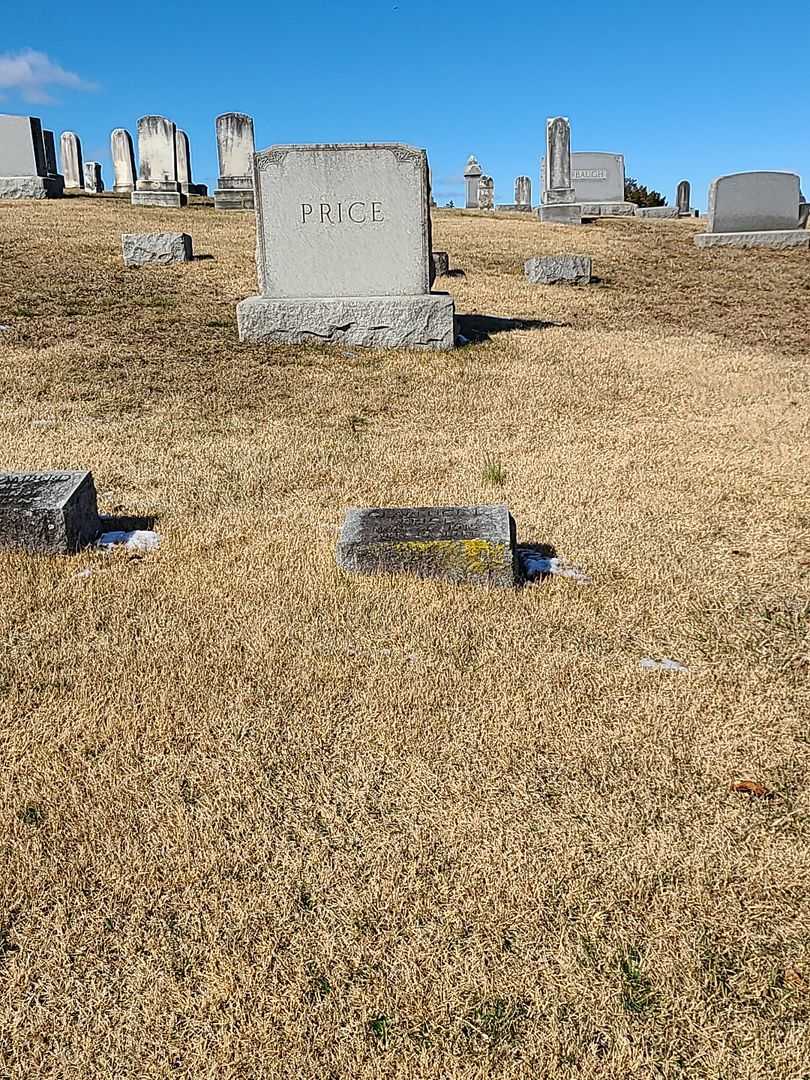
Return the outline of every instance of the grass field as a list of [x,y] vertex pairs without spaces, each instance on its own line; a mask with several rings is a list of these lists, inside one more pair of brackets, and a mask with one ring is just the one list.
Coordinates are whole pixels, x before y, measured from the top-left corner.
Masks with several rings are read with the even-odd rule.
[[[810,497],[810,263],[806,252],[696,251],[697,222],[615,221],[568,229],[517,216],[436,212],[433,240],[467,276],[442,280],[461,314],[520,318],[528,326],[443,354],[239,345],[234,304],[256,290],[252,216],[196,206],[183,211],[136,210],[120,199],[76,199],[0,206],[0,354],[0,469],[91,467],[104,513],[155,517],[162,548],[141,558],[90,550],[70,559],[0,555],[0,1077],[21,1078],[448,1078],[806,1078],[810,1073]],[[588,586],[558,577],[508,594],[411,580],[347,578],[334,565],[336,530],[346,505],[508,502],[522,542],[547,543],[593,578]],[[165,228],[191,231],[200,261],[163,269],[125,270],[119,234]],[[592,254],[600,284],[578,289],[528,286],[522,276],[525,257],[564,250]],[[687,674],[638,668],[642,657],[677,659]],[[755,781],[759,795],[731,790],[738,781]]]

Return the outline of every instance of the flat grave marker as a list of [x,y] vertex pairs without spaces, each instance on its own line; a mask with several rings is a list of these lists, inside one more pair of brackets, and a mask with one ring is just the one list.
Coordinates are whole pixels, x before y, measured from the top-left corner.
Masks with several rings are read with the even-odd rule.
[[0,473],[0,549],[52,554],[68,554],[93,541],[100,529],[95,487],[90,471],[65,470],[49,472],[15,473]]

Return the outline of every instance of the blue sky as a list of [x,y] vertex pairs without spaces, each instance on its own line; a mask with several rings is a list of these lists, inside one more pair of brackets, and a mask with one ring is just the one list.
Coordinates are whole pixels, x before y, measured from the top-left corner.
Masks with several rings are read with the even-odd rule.
[[582,0],[569,6],[471,3],[449,9],[419,0],[332,2],[313,0],[305,6],[241,0],[231,5],[222,2],[114,4],[87,0],[71,5],[10,5],[3,15],[0,42],[0,111],[38,115],[49,129],[78,131],[86,159],[101,160],[107,184],[112,184],[108,134],[119,125],[134,133],[138,116],[151,113],[167,115],[190,134],[194,179],[213,187],[217,176],[214,116],[232,110],[253,114],[258,148],[283,142],[402,141],[428,148],[437,202],[461,201],[463,164],[472,152],[495,180],[497,202],[511,202],[515,175],[531,175],[536,202],[546,116],[567,114],[572,122],[574,149],[625,153],[627,171],[673,200],[678,180],[691,179],[694,205],[704,206],[709,180],[722,173],[762,168],[799,171],[806,194],[810,186],[810,139],[807,134],[810,75],[806,40],[794,5],[755,5],[749,0],[717,0],[703,8],[693,4],[619,5]]

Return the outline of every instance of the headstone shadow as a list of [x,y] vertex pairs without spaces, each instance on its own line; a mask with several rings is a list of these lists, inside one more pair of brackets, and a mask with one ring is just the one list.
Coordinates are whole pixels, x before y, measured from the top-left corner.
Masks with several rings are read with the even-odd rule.
[[476,314],[456,316],[457,334],[464,338],[471,343],[487,342],[493,334],[519,330],[533,330],[567,326],[571,324],[534,319],[507,318]]
[[551,561],[558,556],[554,545],[539,543],[524,543],[516,545],[516,554],[522,585],[547,579],[552,574]]
[[146,516],[102,515],[98,516],[99,534],[111,532],[131,532],[145,530],[152,531],[159,520],[157,516],[152,515]]

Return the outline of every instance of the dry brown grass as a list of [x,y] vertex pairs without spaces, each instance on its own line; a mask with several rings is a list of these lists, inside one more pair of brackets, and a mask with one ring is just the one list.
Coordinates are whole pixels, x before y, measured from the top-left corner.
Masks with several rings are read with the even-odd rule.
[[[434,240],[468,276],[448,281],[462,311],[549,321],[444,355],[239,346],[233,305],[255,290],[250,215],[134,210],[119,200],[0,206],[0,321],[14,328],[0,337],[0,460],[3,468],[91,466],[105,512],[156,514],[163,548],[141,560],[90,552],[71,559],[0,557],[0,824],[0,1076],[153,1078],[806,1077],[810,1010],[808,588],[810,557],[806,252],[696,252],[690,223],[606,223],[571,231],[522,219],[437,213]],[[594,576],[590,587],[557,578],[510,595],[420,582],[344,578],[334,566],[335,530],[346,504],[493,501],[509,502],[522,540],[551,543]],[[150,272],[122,268],[121,231],[183,227],[211,260]],[[526,255],[568,249],[592,254],[605,285],[573,290],[527,286],[519,267]],[[682,660],[689,675],[639,671],[645,655]],[[730,790],[745,778],[765,785],[770,799]]]

